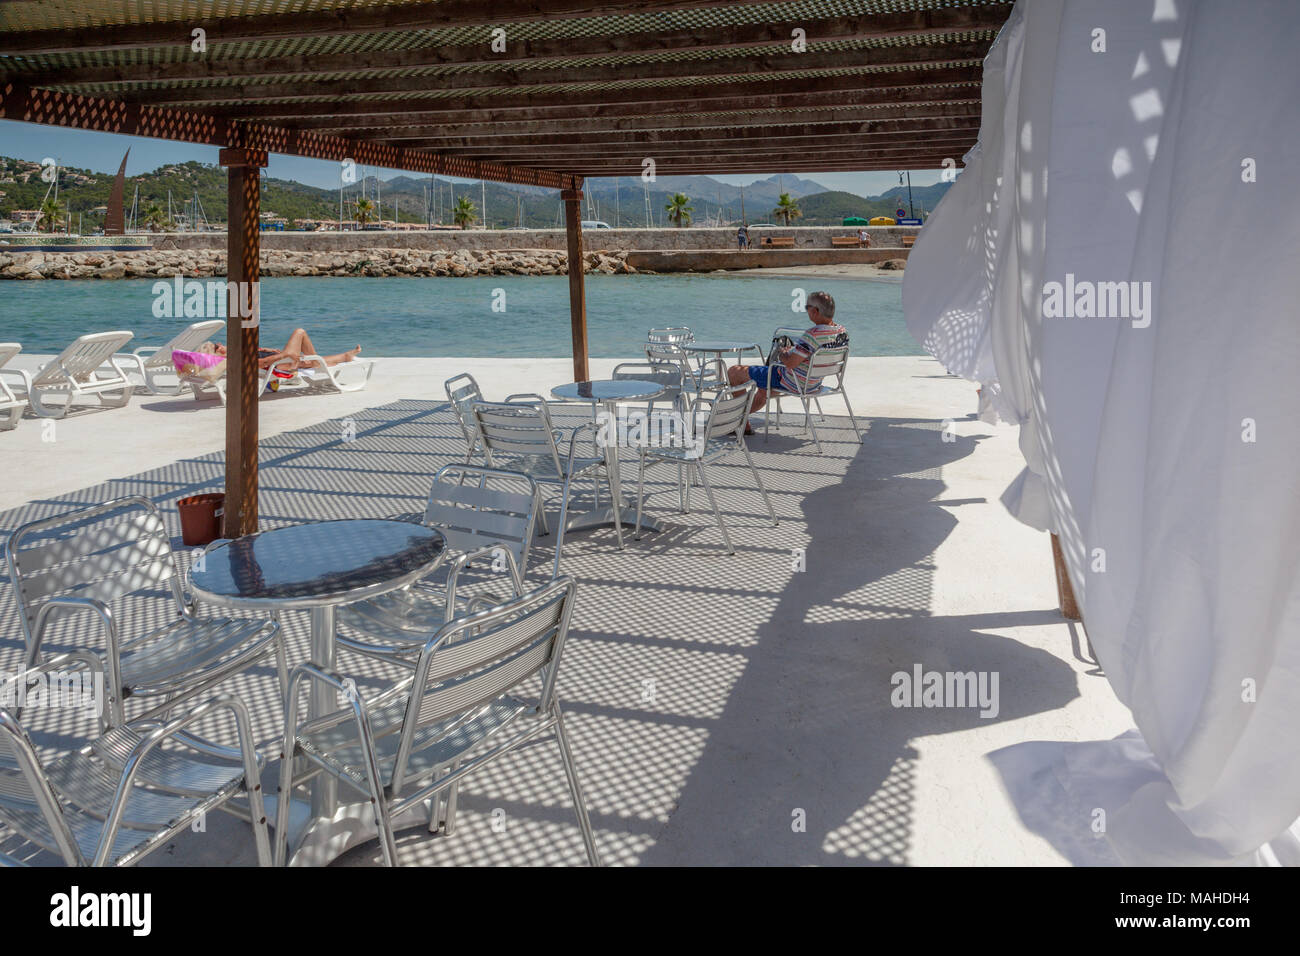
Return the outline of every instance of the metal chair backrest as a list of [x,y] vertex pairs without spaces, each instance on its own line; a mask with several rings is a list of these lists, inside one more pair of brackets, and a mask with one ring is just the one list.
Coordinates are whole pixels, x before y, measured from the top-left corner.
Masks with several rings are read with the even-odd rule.
[[666,365],[689,370],[689,355],[676,343],[658,343],[648,342],[645,347],[645,352],[649,363],[655,365]]
[[693,341],[694,337],[693,331],[687,327],[666,327],[649,330],[647,334],[647,343],[660,344],[678,344]]
[[771,350],[775,350],[779,345],[793,344],[801,340],[806,330],[802,328],[786,327],[779,327],[772,333]]
[[716,438],[734,436],[743,431],[753,399],[756,385],[750,382],[742,386],[726,386],[709,390],[695,403],[694,416],[696,423],[701,422],[699,436],[706,443]]
[[684,373],[680,367],[648,362],[630,362],[617,364],[611,375],[612,380],[629,381],[649,381],[659,385],[666,390],[657,400],[676,402],[682,391]]
[[474,429],[472,414],[470,410],[473,405],[484,400],[481,390],[473,376],[468,373],[463,373],[446,380],[444,387],[449,401],[455,414],[470,453],[474,452],[477,442],[477,435]]
[[837,379],[836,388],[841,384],[846,367],[849,351],[848,347],[825,347],[816,349],[808,359],[807,368],[807,376],[811,379],[821,380],[833,377]]
[[493,466],[496,455],[542,458],[551,462],[558,476],[564,473],[561,455],[556,441],[555,430],[545,403],[478,403],[472,407],[473,419],[482,442],[488,465]]
[[33,378],[33,386],[61,384],[65,381],[65,375],[75,377],[93,373],[102,366],[134,336],[131,331],[115,331],[84,335],[77,339]]
[[521,573],[526,573],[528,555],[541,505],[540,493],[534,480],[523,474],[476,466],[452,464],[441,468],[434,477],[423,519],[424,524],[435,527],[443,533],[450,547],[463,552],[499,545],[510,550]]
[[214,335],[226,327],[227,323],[223,318],[193,323],[144,360],[145,367],[151,369],[172,368],[172,352],[177,350],[182,351],[196,351]]
[[42,608],[53,599],[92,599],[108,605],[127,594],[170,587],[179,614],[183,614],[186,606],[167,528],[156,506],[148,498],[132,496],[31,522],[17,528],[5,543],[4,553],[27,645],[32,646]]
[[[68,866],[87,866],[86,861],[70,828],[62,806],[44,773],[38,753],[18,718],[9,708],[0,704],[0,814],[18,835],[60,855]],[[11,689],[0,696],[0,702],[13,695]],[[15,676],[14,681],[26,680],[25,673]]]
[[576,585],[572,578],[562,577],[492,609],[448,622],[426,644],[417,664],[406,709],[391,779],[392,794],[398,796],[406,777],[408,760],[417,736],[422,751],[431,745],[430,728],[443,725],[435,734],[450,738],[458,734],[462,716],[466,717],[541,673],[542,687],[537,702],[538,712],[549,712],[553,704],[557,673],[571,618]]

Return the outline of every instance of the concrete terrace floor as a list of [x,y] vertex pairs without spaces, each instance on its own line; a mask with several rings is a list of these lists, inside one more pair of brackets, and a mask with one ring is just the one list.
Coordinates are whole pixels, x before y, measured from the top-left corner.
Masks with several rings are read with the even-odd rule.
[[[701,488],[692,515],[678,515],[669,468],[655,471],[648,508],[666,527],[617,552],[609,527],[568,536],[563,570],[581,582],[560,688],[599,846],[610,864],[779,864],[1060,865],[1066,859],[1020,822],[986,753],[1025,740],[1088,740],[1114,737],[1131,723],[1088,653],[1082,632],[1058,614],[1048,538],[1012,520],[997,499],[1022,466],[1015,429],[976,421],[974,389],[927,358],[852,359],[848,387],[866,440],[857,445],[839,404],[827,401],[826,454],[818,455],[790,416],[779,434],[750,441],[781,520],[773,530],[739,456],[711,471],[738,553],[728,557]],[[303,520],[419,512],[433,471],[463,455],[463,440],[445,403],[442,381],[461,370],[474,373],[489,400],[524,391],[546,392],[573,376],[569,359],[438,359],[379,359],[368,390],[348,395],[297,393],[269,396],[261,402],[262,527]],[[0,535],[25,521],[125,494],[147,494],[162,504],[180,547],[175,498],[222,487],[223,411],[186,397],[135,397],[127,409],[87,412],[57,423],[52,436],[32,417],[1,437]],[[554,746],[544,743],[501,761],[464,785],[456,834],[434,838],[421,827],[399,833],[399,850],[406,865],[580,863],[585,859]],[[1000,712],[983,719],[976,710],[891,707],[891,675],[918,664],[926,670],[997,672]],[[251,864],[254,858],[246,826],[222,816],[154,855],[151,865]],[[258,740],[268,745],[281,731],[273,668],[257,668],[226,685],[253,707]],[[12,672],[21,663],[21,640],[9,585],[0,582],[0,670]],[[306,658],[307,616],[285,614],[292,663]],[[79,732],[63,718],[33,731],[43,746],[67,746]],[[356,672],[363,692],[381,684],[379,666],[341,657],[340,670]],[[538,584],[547,576],[552,538],[540,538],[530,574]],[[373,865],[381,859],[374,841],[348,852],[342,865]],[[607,375],[614,360],[592,360],[592,377]],[[793,571],[793,549],[805,549],[806,572]],[[162,613],[153,600],[136,612],[151,619]],[[345,419],[352,419],[356,440],[341,441]],[[504,811],[504,833],[492,828],[494,811]]]

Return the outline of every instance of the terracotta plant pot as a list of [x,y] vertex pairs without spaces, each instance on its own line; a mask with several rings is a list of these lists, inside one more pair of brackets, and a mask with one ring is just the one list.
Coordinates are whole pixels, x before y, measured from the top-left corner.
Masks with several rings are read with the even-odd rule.
[[180,517],[183,543],[188,546],[203,546],[220,537],[225,497],[224,493],[207,493],[179,499],[177,505]]

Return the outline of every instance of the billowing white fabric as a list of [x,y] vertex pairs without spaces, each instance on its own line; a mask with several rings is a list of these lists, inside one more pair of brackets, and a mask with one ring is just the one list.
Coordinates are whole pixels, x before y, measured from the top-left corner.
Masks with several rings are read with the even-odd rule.
[[[1057,749],[1053,788],[1008,786],[1013,794],[1087,794],[1104,801],[1106,840],[1119,861],[1138,863],[1294,861],[1299,844],[1286,831],[1300,816],[1300,309],[1300,205],[1290,167],[1300,152],[1300,70],[1296,62],[1300,6],[1291,0],[1021,0],[989,57],[980,143],[966,169],[922,230],[907,271],[903,302],[911,331],[951,370],[993,389],[998,414],[1019,426],[1028,468],[1003,499],[1023,521],[1059,532],[1090,639],[1118,697],[1131,709],[1141,738]],[[1121,317],[1045,314],[1051,282],[1076,291],[1070,306],[1116,309]],[[1003,752],[998,766],[1028,771],[1030,763]]]

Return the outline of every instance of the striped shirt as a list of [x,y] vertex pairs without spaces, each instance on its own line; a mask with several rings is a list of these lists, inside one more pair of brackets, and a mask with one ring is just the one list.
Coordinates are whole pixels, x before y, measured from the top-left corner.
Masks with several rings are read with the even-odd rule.
[[815,325],[803,333],[793,346],[804,357],[804,361],[792,369],[783,365],[779,366],[779,375],[782,386],[789,391],[797,392],[801,391],[810,392],[820,387],[822,379],[809,377],[807,359],[817,348],[834,347],[847,347],[849,343],[848,330],[837,324],[827,324]]

